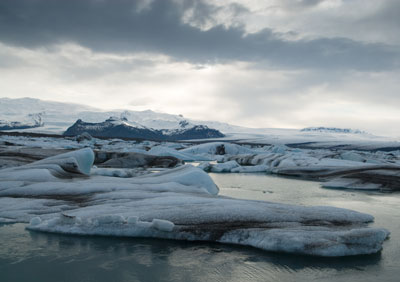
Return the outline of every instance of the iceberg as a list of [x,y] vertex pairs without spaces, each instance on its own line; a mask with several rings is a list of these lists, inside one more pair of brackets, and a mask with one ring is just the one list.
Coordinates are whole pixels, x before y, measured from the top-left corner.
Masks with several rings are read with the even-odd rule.
[[373,221],[373,216],[346,209],[322,206],[307,207],[261,201],[241,200],[218,195],[218,188],[209,176],[202,170],[191,165],[186,165],[137,177],[125,178],[89,174],[94,155],[90,148],[59,155],[23,166],[0,170],[0,222],[27,222],[29,230],[77,235],[121,236],[128,237],[145,237],[197,241],[209,241],[250,246],[265,250],[321,256],[340,256],[377,253],[382,248],[382,244],[390,233],[384,228],[370,228],[366,225]]
[[189,153],[184,153],[186,152],[176,150],[172,148],[167,148],[169,147],[158,145],[160,146],[155,146],[150,149],[147,153],[151,155],[160,156],[169,156],[174,157],[180,159],[184,161],[197,161],[208,160],[203,157],[194,155],[193,155]]
[[80,150],[65,153],[43,159],[30,164],[28,164],[18,167],[13,167],[0,170],[0,180],[6,179],[9,180],[22,180],[38,182],[45,182],[52,179],[63,178],[72,178],[76,176],[86,176],[90,175],[90,171],[94,161],[94,152],[89,148],[85,148]]
[[253,154],[259,152],[255,150],[247,148],[243,146],[226,142],[211,142],[209,143],[201,144],[192,146],[189,148],[181,150],[180,152],[195,155],[209,156],[216,155],[230,155],[249,154]]
[[[239,166],[225,168],[222,172],[240,173],[255,172],[314,179],[325,182],[324,187],[335,188],[364,189],[373,189],[381,191],[395,191],[400,189],[400,151],[367,151],[347,150],[342,147],[327,149],[301,149],[281,144],[258,146],[231,144],[227,142],[215,142],[200,144],[144,141],[140,142],[114,139],[110,140],[93,139],[89,142],[78,143],[72,139],[49,138],[32,138],[8,136],[2,136],[0,143],[0,168],[22,165],[71,150],[89,146],[95,150],[95,165],[99,168],[112,168],[135,169],[135,171],[121,170],[112,172],[102,169],[96,170],[91,174],[131,177],[147,173],[144,168],[170,168],[184,164],[184,160],[191,161],[210,161],[201,163],[198,167],[209,173],[214,166],[214,172],[218,172],[220,168],[231,165],[230,161],[235,161]],[[217,165],[211,161],[218,161]]]
[[227,161],[229,162],[219,163],[215,164],[211,166],[211,172],[219,172],[217,173],[224,172],[231,172],[233,169],[238,168],[241,166],[235,161]]
[[264,148],[264,152],[249,154],[226,155],[220,161],[223,163],[215,165],[212,164],[200,166],[207,171],[213,170],[218,171],[218,167],[229,167],[233,160],[239,165],[230,169],[225,169],[224,172],[264,172],[287,176],[292,176],[326,181],[322,187],[333,188],[341,188],[388,191],[400,190],[400,159],[398,153],[386,152],[362,152],[342,150],[325,150],[292,149],[285,146],[271,146]]

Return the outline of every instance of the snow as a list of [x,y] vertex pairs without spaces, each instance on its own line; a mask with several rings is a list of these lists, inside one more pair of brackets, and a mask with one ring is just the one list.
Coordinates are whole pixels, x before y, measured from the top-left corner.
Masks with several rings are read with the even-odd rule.
[[[373,221],[373,216],[350,210],[324,206],[308,207],[258,201],[241,200],[218,196],[218,188],[207,174],[200,169],[190,165],[186,165],[164,171],[131,178],[110,177],[101,175],[89,175],[88,165],[93,162],[93,153],[88,147],[80,150],[60,155],[19,167],[0,170],[0,222],[30,222],[29,230],[51,232],[67,234],[163,238],[185,240],[200,240],[247,245],[267,250],[325,256],[338,256],[375,253],[382,249],[382,244],[389,234],[387,230],[379,228],[367,228],[366,224]],[[51,177],[35,176],[38,171],[47,171]],[[23,182],[19,178],[20,174],[25,176]]]

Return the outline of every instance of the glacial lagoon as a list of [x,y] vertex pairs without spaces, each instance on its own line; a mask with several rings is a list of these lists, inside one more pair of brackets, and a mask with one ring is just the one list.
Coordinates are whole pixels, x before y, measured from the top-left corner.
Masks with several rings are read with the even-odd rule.
[[220,188],[220,195],[238,198],[304,205],[323,205],[341,207],[371,214],[376,218],[372,226],[388,228],[391,233],[390,238],[384,244],[382,252],[374,255],[357,256],[340,258],[326,258],[267,252],[248,247],[212,243],[149,239],[71,236],[27,231],[24,224],[0,224],[0,281],[76,281],[205,281],[378,281],[397,281],[400,274],[400,262],[398,258],[400,251],[400,193],[388,193],[322,189],[318,182],[279,177],[262,174],[209,174]]

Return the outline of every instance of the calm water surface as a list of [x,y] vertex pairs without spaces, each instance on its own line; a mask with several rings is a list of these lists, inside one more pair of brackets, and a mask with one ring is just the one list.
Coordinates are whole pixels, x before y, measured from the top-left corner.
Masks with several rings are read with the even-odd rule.
[[376,219],[372,226],[386,227],[391,231],[391,237],[384,245],[384,249],[380,254],[342,258],[322,258],[271,253],[245,247],[216,244],[183,242],[166,240],[67,236],[25,231],[25,224],[0,225],[0,281],[38,281],[43,282],[72,281],[76,282],[91,281],[188,281],[368,281],[400,281],[400,209],[400,194],[387,194],[321,189],[319,183],[258,174],[210,174],[221,190],[219,194],[239,198],[271,201],[305,205],[327,205],[348,208],[374,215]]

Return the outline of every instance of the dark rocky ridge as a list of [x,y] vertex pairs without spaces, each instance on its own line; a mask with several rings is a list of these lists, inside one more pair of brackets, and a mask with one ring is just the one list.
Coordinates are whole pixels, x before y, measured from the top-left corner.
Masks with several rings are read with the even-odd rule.
[[78,120],[64,132],[63,136],[74,136],[82,134],[86,132],[95,137],[124,138],[137,138],[150,140],[167,141],[171,141],[195,139],[217,138],[226,136],[217,130],[209,128],[203,125],[196,125],[187,129],[186,124],[181,129],[169,130],[159,130],[143,127],[136,127],[131,125],[123,120],[116,120],[111,118],[103,122],[97,123],[91,123],[85,122],[80,119]]

